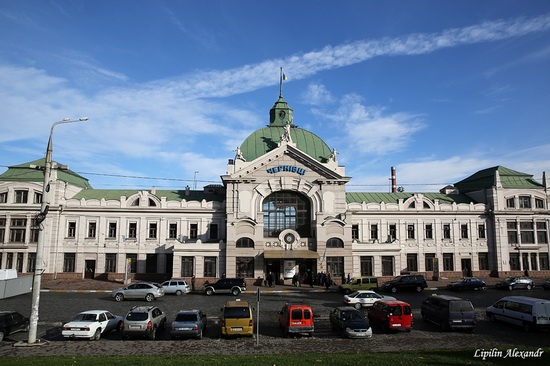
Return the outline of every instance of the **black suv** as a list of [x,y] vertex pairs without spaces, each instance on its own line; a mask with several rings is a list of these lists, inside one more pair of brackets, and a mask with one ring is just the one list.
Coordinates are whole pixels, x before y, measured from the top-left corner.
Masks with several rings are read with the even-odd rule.
[[217,293],[222,293],[231,294],[235,296],[239,295],[241,292],[246,291],[246,284],[244,278],[223,278],[212,284],[204,284],[204,293],[207,295],[211,295]]
[[384,291],[395,293],[399,290],[413,290],[417,292],[422,292],[424,288],[427,288],[427,283],[423,275],[413,274],[415,275],[404,275],[398,276],[391,280],[383,284],[381,288]]
[[0,341],[2,341],[5,337],[17,332],[29,330],[29,319],[18,313],[13,311],[0,311]]

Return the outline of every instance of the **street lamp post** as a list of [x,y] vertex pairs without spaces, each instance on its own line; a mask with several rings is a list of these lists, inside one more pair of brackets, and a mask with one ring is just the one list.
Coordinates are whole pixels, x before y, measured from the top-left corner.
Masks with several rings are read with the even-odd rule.
[[28,340],[28,344],[34,344],[36,340],[38,319],[40,291],[42,275],[45,269],[43,269],[43,255],[45,239],[44,227],[42,223],[46,218],[49,208],[49,204],[50,178],[52,166],[52,138],[54,129],[57,125],[62,124],[88,121],[87,117],[75,119],[66,118],[52,124],[49,137],[46,154],[44,170],[44,176],[41,207],[40,213],[36,217],[37,223],[40,227],[39,229],[37,246],[36,251],[36,260],[35,269],[32,292],[32,301]]

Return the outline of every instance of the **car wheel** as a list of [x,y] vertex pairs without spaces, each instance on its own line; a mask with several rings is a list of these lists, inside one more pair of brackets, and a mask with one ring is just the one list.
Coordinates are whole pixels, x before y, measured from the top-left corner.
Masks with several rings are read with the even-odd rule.
[[182,293],[182,291],[181,290],[177,290],[175,293],[176,296],[180,296]]
[[355,302],[354,307],[359,310],[360,309],[362,308],[362,304],[360,303],[356,303]]
[[4,332],[0,331],[0,343],[4,338]]
[[532,289],[532,285],[527,285],[527,290],[531,290]]
[[124,297],[123,294],[117,293],[119,294],[116,294],[114,299],[118,302],[123,301]]
[[392,287],[391,290],[392,293],[397,293],[397,288],[396,287]]
[[209,296],[213,294],[213,292],[214,292],[212,288],[207,288],[205,292],[207,296],[208,295]]
[[200,340],[201,340],[203,336],[203,332],[202,331],[198,334],[197,339]]
[[121,331],[122,320],[121,322],[120,320],[117,324],[115,329],[117,333],[118,332]]
[[496,318],[494,314],[490,313],[489,315],[488,313],[488,318],[491,322],[495,322],[496,320]]
[[92,341],[96,341],[100,339],[101,335],[101,330],[99,327],[95,332],[91,339]]
[[149,335],[149,339],[151,340],[155,340],[156,338],[156,327],[154,327]]
[[427,316],[423,313],[421,314],[422,320],[426,322],[427,320]]
[[419,293],[423,291],[423,288],[421,286],[417,286],[416,288],[416,292]]
[[148,294],[145,296],[145,300],[148,302],[150,302],[154,300],[155,298],[153,294]]
[[239,295],[241,291],[239,290],[241,289],[235,288],[234,288],[231,293],[233,294],[231,295],[237,296]]

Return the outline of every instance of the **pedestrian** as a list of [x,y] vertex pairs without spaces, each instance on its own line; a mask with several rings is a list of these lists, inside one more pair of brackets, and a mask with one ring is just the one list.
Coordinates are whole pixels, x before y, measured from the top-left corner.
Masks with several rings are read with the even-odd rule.
[[326,289],[328,290],[331,284],[331,280],[332,281],[330,272],[327,272],[326,280],[325,285]]
[[192,290],[194,293],[195,291],[195,282],[196,280],[195,275],[193,275],[191,280]]
[[267,278],[268,284],[269,287],[273,287],[273,275],[271,271],[268,274]]
[[351,281],[351,275],[352,274],[348,273],[347,278],[347,283],[350,283]]

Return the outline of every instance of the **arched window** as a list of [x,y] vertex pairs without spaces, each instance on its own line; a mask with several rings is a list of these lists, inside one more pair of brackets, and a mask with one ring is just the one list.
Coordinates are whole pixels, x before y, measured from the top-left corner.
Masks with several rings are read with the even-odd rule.
[[326,245],[327,248],[344,248],[344,243],[341,239],[333,237],[327,240]]
[[284,229],[292,229],[299,233],[301,237],[309,237],[311,232],[310,227],[310,204],[306,197],[296,192],[280,191],[270,195],[264,200],[262,208],[263,212],[264,228],[264,237],[277,237]]
[[239,248],[254,248],[254,242],[251,238],[245,237],[241,238],[239,238],[236,243],[236,247]]

